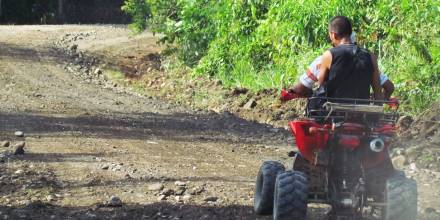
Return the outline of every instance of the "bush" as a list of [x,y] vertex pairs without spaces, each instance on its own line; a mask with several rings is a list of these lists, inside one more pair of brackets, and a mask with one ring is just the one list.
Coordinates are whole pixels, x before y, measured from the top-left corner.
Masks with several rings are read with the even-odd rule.
[[122,10],[132,17],[132,23],[130,26],[134,31],[138,33],[146,29],[147,25],[147,21],[150,17],[151,16],[151,12],[149,6],[149,4],[144,0],[125,0],[123,7],[122,5]]
[[[378,56],[381,70],[389,75],[397,86],[397,93],[403,100],[405,110],[416,113],[440,97],[440,75],[439,68],[440,50],[438,33],[440,20],[439,12],[440,2],[433,0],[332,0],[296,1],[274,0],[139,0],[128,0],[127,2],[144,2],[150,7],[152,16],[148,23],[152,31],[163,34],[162,43],[167,44],[171,51],[175,51],[186,65],[191,66],[196,74],[205,74],[221,79],[226,86],[242,86],[254,90],[282,87],[293,84],[312,60],[329,48],[327,33],[328,22],[334,15],[344,15],[352,19],[359,43],[367,48]],[[135,21],[135,25],[143,24],[140,28],[145,28],[145,23]]]

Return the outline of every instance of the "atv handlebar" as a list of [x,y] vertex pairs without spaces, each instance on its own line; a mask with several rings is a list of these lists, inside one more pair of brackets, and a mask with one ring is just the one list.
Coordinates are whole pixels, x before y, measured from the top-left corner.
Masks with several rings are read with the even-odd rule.
[[286,102],[294,99],[301,98],[307,98],[305,97],[304,97],[299,94],[298,94],[291,90],[282,89],[281,92],[280,99],[282,102]]
[[399,100],[397,98],[393,97],[391,97],[386,104],[390,106],[393,109],[398,109],[398,108],[400,104]]

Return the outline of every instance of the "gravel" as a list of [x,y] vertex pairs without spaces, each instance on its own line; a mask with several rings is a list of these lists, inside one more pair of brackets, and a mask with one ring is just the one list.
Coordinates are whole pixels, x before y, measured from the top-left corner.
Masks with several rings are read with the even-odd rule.
[[108,206],[113,207],[121,207],[123,205],[122,201],[119,197],[115,196],[112,196],[108,202]]
[[209,202],[215,202],[220,198],[213,196],[209,196],[211,197],[206,197],[204,200],[204,201]]
[[186,183],[181,181],[177,181],[176,180],[175,185],[181,187],[185,187],[186,185]]
[[6,148],[10,146],[10,142],[8,141],[2,141],[1,143],[0,141],[0,146]]
[[25,142],[20,142],[16,143],[13,147],[14,147],[14,155],[24,155],[25,151],[24,148],[26,144]]
[[17,131],[13,134],[17,137],[24,137],[24,132],[20,131]]
[[148,191],[159,191],[163,189],[164,187],[164,185],[160,183],[155,183],[148,186]]

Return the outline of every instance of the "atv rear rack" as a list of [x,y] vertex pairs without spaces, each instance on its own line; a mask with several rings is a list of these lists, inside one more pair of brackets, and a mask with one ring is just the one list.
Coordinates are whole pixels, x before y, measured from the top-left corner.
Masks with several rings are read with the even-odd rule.
[[[321,122],[335,121],[344,121],[348,119],[361,119],[369,122],[374,121],[391,123],[395,123],[398,118],[398,104],[394,101],[383,101],[364,99],[337,98],[319,97],[313,97],[308,99],[306,114],[308,118]],[[310,109],[310,102],[322,103],[318,109]]]

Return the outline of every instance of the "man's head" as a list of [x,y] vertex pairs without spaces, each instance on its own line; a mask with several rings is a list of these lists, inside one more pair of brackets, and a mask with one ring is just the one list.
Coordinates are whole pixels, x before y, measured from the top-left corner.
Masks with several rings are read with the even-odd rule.
[[346,40],[350,41],[350,36],[352,33],[352,26],[350,21],[347,17],[343,16],[336,16],[331,19],[329,26],[329,36],[334,47],[340,44],[342,40],[348,41]]

